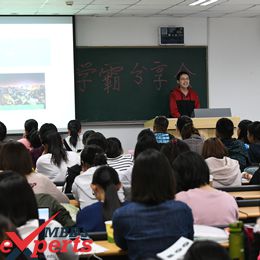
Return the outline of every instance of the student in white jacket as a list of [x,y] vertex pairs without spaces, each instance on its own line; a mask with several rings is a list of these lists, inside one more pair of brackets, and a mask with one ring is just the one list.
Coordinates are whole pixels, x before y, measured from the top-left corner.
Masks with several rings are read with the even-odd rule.
[[212,186],[217,188],[220,187],[237,186],[241,186],[241,178],[242,178],[240,169],[238,161],[230,158],[229,159],[227,150],[221,140],[217,138],[210,138],[205,141],[203,146],[202,155],[205,159],[210,171],[211,176],[213,177],[213,181]]
[[[106,154],[105,156],[103,149],[96,145],[87,145],[81,153],[82,171],[83,171],[80,175],[76,177],[72,186],[72,192],[75,198],[79,203],[81,209],[98,201],[92,191],[91,185],[93,176],[95,171],[99,166],[107,164]],[[118,192],[119,197],[121,201],[124,201],[124,197],[122,187]]]

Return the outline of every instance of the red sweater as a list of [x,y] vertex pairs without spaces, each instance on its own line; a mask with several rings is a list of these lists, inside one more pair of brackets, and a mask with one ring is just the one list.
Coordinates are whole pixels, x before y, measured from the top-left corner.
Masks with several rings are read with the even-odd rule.
[[199,98],[196,92],[189,87],[188,88],[188,92],[186,96],[182,93],[179,87],[176,87],[175,89],[171,91],[170,95],[170,99],[169,103],[170,107],[170,113],[173,118],[177,118],[181,116],[178,110],[177,104],[176,101],[183,100],[188,100],[195,101],[195,108],[199,108],[200,106]]

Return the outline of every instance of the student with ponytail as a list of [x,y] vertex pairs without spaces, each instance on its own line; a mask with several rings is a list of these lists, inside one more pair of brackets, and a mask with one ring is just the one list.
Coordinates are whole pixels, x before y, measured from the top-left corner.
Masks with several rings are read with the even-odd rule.
[[42,136],[42,143],[44,147],[44,151],[42,155],[38,159],[36,163],[36,170],[46,176],[52,181],[60,182],[64,182],[66,177],[67,168],[79,163],[80,162],[78,154],[74,152],[70,151],[66,151],[63,146],[62,139],[58,132],[52,131],[54,132],[48,132]]
[[94,195],[90,186],[94,172],[99,166],[108,164],[107,163],[106,156],[103,150],[103,149],[96,145],[86,145],[82,152],[81,153],[81,161],[82,173],[76,177],[72,186],[72,192],[74,196],[75,199],[79,202],[80,206],[81,209],[97,201]]
[[[107,165],[107,159],[103,149],[101,147],[94,144],[86,145],[81,154],[81,159],[82,173],[76,177],[72,186],[72,192],[75,198],[79,203],[81,209],[98,201],[93,192],[91,186],[92,180],[94,173],[100,166]],[[123,189],[120,189],[118,194],[121,201],[124,201]]]
[[120,188],[121,184],[119,180],[118,173],[112,167],[108,166],[102,166],[95,170],[93,177],[91,187],[94,194],[98,202],[86,207],[80,211],[77,216],[77,226],[83,229],[88,232],[92,232],[105,231],[105,226],[104,222],[108,220],[112,220],[112,216],[115,210],[121,206],[122,204],[119,199],[117,192]]
[[38,132],[38,123],[36,120],[32,119],[28,119],[27,121],[26,119],[24,126],[25,132],[22,138],[17,141],[21,143],[30,151],[34,148],[37,148],[41,146],[41,143]]
[[68,136],[63,140],[65,149],[68,151],[80,152],[83,148],[82,138],[80,134],[81,132],[81,124],[79,120],[70,120],[68,124],[68,130],[69,136]]

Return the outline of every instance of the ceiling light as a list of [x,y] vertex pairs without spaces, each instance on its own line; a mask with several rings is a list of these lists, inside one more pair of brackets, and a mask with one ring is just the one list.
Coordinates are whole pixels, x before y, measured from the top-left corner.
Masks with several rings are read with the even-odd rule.
[[201,6],[206,6],[215,2],[220,1],[218,0],[209,0],[209,1],[201,4]]
[[198,5],[208,0],[198,0],[190,4],[189,5],[189,6],[193,6]]

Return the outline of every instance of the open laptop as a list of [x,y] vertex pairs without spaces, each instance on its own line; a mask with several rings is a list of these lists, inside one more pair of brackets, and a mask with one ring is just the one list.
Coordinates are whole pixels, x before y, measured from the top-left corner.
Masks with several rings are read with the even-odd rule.
[[198,109],[194,109],[194,116],[195,118],[210,117],[231,117],[231,108],[200,108]]

